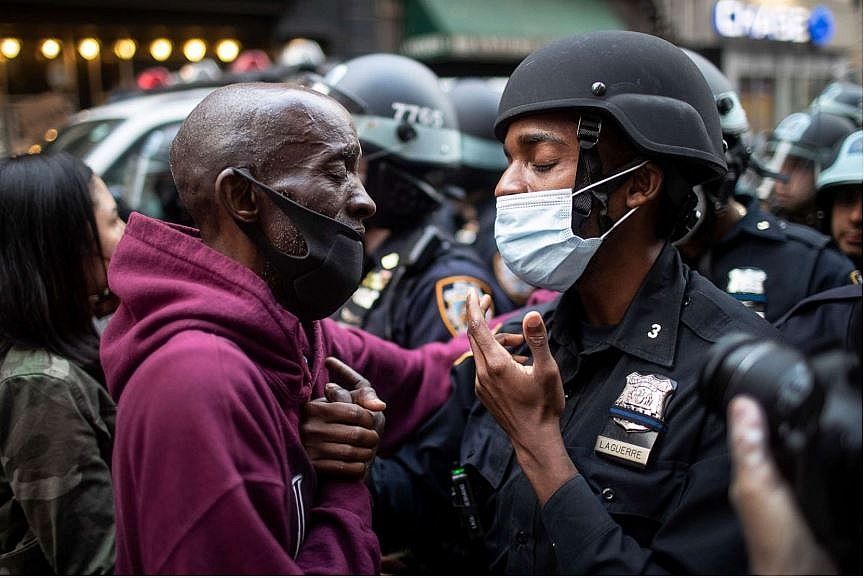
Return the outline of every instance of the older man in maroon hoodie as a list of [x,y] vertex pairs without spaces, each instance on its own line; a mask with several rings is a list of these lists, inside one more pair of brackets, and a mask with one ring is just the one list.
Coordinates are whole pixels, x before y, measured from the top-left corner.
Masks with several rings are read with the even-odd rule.
[[[371,499],[361,478],[333,475],[303,445],[337,443],[375,447],[375,413],[385,406],[373,395],[332,402],[334,422],[329,439],[306,440],[300,433],[304,406],[324,396],[326,383],[360,377],[343,368],[334,378],[326,356],[335,356],[369,379],[387,404],[388,425],[381,435],[379,450],[384,454],[399,444],[449,393],[448,369],[453,347],[437,343],[409,353],[375,337],[322,321],[352,293],[361,278],[363,221],[375,211],[357,173],[360,146],[348,112],[328,97],[279,84],[238,84],[215,90],[187,118],[171,147],[171,166],[182,200],[201,230],[180,227],[133,213],[109,271],[110,284],[123,303],[103,335],[102,359],[111,393],[119,405],[113,463],[117,528],[117,572],[121,574],[367,574],[380,572],[380,550],[371,526]],[[326,432],[327,406],[319,403],[317,417]]]

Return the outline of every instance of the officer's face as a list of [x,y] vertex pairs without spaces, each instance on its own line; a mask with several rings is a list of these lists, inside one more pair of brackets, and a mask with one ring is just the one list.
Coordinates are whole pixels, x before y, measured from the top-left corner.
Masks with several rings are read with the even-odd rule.
[[836,193],[831,214],[831,233],[837,244],[842,251],[856,261],[860,261],[862,257],[862,188],[860,185],[844,188]]
[[495,189],[495,197],[511,194],[568,188],[573,186],[579,157],[579,147],[577,139],[577,122],[569,115],[552,113],[521,118],[511,123],[508,129],[504,144],[504,148],[508,164]]
[[[557,112],[534,115],[517,119],[509,125],[504,143],[504,151],[509,163],[495,189],[495,197],[516,194],[570,188],[574,186],[579,156],[579,146],[577,136],[578,123],[571,114]],[[573,232],[587,234],[589,226],[582,226],[583,230]]]
[[815,190],[814,167],[813,162],[799,157],[790,156],[785,159],[779,172],[789,177],[788,183],[775,182],[773,192],[775,205],[790,212],[797,212],[805,209],[813,203],[815,198]]
[[[504,142],[504,151],[509,163],[495,189],[495,197],[513,194],[562,189],[574,189],[580,149],[577,136],[578,118],[568,112],[550,112],[528,116],[515,120],[509,125]],[[599,218],[601,211],[592,210],[591,214],[574,233],[584,237],[596,237],[600,235]],[[616,208],[616,215],[623,214],[625,208]],[[592,198],[596,209],[600,204]]]

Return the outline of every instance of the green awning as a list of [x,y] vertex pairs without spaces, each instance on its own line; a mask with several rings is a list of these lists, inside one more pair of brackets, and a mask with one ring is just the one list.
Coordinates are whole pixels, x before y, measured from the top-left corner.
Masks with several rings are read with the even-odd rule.
[[601,0],[405,0],[405,34],[401,50],[403,54],[422,60],[441,58],[461,58],[479,60],[503,60],[520,59],[551,40],[586,31],[609,29],[626,29],[624,22]]

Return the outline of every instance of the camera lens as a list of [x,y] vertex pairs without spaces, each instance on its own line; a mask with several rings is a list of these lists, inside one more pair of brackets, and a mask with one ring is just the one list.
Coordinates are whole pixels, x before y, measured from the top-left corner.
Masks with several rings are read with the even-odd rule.
[[723,338],[709,351],[709,358],[703,370],[701,391],[707,404],[716,410],[723,411],[731,398],[737,394],[747,394],[755,398],[763,407],[768,408],[769,419],[776,425],[792,422],[797,423],[808,420],[822,408],[815,384],[813,372],[805,357],[798,351],[775,342],[740,333],[734,333]]

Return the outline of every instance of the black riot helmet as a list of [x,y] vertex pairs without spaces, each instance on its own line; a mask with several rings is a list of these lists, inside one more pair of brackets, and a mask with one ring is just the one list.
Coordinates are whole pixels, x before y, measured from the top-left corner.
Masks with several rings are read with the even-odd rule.
[[684,207],[693,197],[692,186],[724,176],[726,168],[720,122],[712,93],[700,71],[681,49],[658,37],[631,31],[594,31],[551,42],[525,58],[510,76],[502,96],[495,128],[496,137],[503,141],[509,124],[523,115],[552,110],[571,110],[579,114],[580,158],[576,186],[585,186],[603,177],[596,168],[600,158],[588,160],[598,141],[603,138],[602,122],[614,122],[645,158],[655,161],[663,168],[667,192],[682,216],[690,211]]
[[496,139],[493,129],[497,115],[501,92],[486,79],[466,77],[455,79],[447,92],[456,111],[461,137],[461,166],[458,177],[458,184],[469,193],[476,191],[484,191],[491,197],[495,186],[507,165],[507,160],[500,142]]
[[779,165],[786,156],[794,156],[813,162],[817,171],[828,166],[836,154],[836,148],[843,139],[857,129],[854,123],[847,118],[819,110],[792,113],[782,120],[776,127],[767,144],[767,152],[772,155],[772,165]]
[[[848,118],[819,110],[811,110],[793,113],[781,120],[771,135],[760,154],[762,163],[775,173],[781,172],[787,159],[795,159],[813,171],[814,178],[818,178],[819,173],[832,162],[837,152],[837,148],[844,138],[856,130],[855,124]],[[769,198],[775,179],[765,178],[758,186],[758,193],[761,198]]]
[[340,102],[351,112],[367,165],[365,187],[377,205],[376,215],[367,222],[371,225],[395,229],[408,228],[440,205],[451,190],[444,187],[458,166],[460,155],[460,140],[456,114],[435,73],[422,63],[401,55],[386,53],[377,53],[357,57],[335,66],[318,82],[306,82],[313,88],[330,95]]

